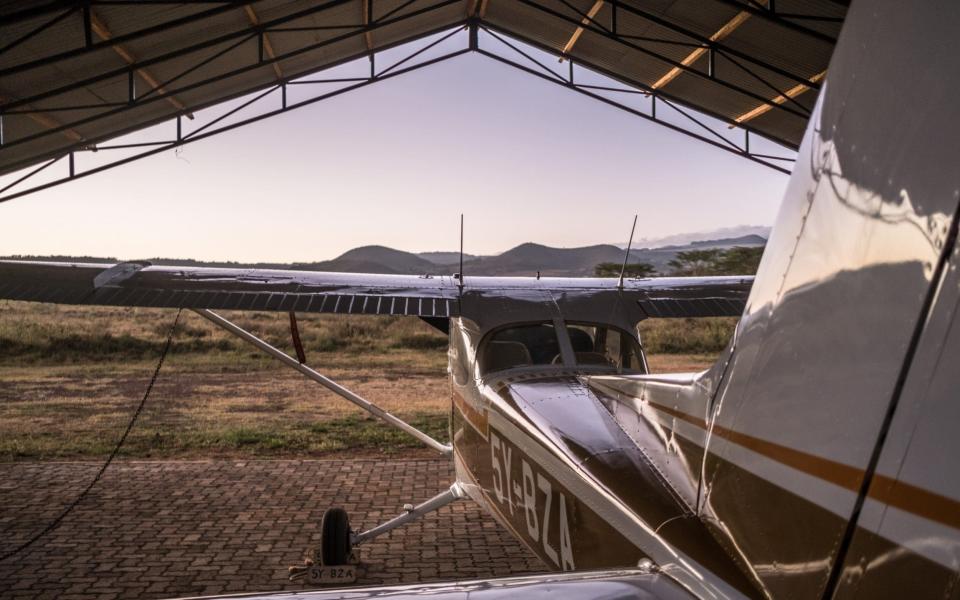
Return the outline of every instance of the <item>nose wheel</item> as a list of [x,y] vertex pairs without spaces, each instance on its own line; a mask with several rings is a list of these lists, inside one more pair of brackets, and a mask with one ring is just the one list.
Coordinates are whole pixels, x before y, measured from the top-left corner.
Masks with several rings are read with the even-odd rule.
[[347,513],[344,509],[337,507],[326,509],[321,521],[321,537],[319,546],[315,548],[312,559],[307,559],[303,565],[296,565],[289,568],[291,582],[305,578],[309,583],[320,584],[336,584],[351,583],[355,581],[357,560],[353,552],[354,548],[447,505],[454,501],[468,497],[465,491],[458,483],[454,483],[447,490],[416,506],[410,504],[404,505],[403,513],[382,524],[365,531],[356,532],[351,530]]
[[336,507],[327,509],[322,517],[321,526],[321,541],[318,551],[320,564],[328,566],[345,565],[350,562],[352,550],[352,534],[347,513],[343,508]]

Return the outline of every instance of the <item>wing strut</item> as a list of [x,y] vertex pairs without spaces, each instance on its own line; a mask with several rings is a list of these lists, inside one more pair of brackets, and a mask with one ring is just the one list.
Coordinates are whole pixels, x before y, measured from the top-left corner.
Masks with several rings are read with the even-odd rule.
[[363,398],[273,346],[269,344],[209,309],[193,309],[196,313],[218,326],[244,340],[309,378],[391,425],[404,431],[440,453],[447,456],[452,454],[452,446],[440,442],[385,410]]

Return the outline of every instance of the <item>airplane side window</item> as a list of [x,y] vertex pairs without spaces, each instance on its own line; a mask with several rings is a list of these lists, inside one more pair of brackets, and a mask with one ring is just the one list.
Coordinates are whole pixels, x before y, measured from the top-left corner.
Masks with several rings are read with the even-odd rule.
[[613,367],[619,373],[643,373],[643,367],[638,344],[629,334],[616,328],[601,325],[585,324],[568,324],[567,329],[577,364],[583,366]]
[[470,377],[467,355],[464,351],[464,341],[463,336],[458,328],[451,328],[450,336],[451,340],[448,349],[448,363],[450,371],[456,385],[461,386],[466,385]]
[[486,373],[524,366],[535,365],[547,365],[554,362],[561,353],[555,330],[551,322],[538,324],[510,327],[494,332],[485,343],[481,356],[481,373]]

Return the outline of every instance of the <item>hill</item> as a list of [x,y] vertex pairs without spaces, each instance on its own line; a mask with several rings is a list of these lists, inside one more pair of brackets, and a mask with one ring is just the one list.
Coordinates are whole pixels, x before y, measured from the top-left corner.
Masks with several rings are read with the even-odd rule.
[[652,264],[658,272],[668,272],[668,264],[680,252],[692,250],[721,249],[726,249],[739,246],[753,247],[765,245],[766,239],[758,235],[750,234],[739,237],[699,241],[683,245],[676,245],[653,248],[643,248],[631,251],[631,262],[644,262]]
[[[459,254],[455,252],[429,252],[417,254],[376,245],[355,248],[331,260],[305,263],[249,263],[153,258],[147,260],[156,265],[288,269],[323,271],[395,274],[452,274],[459,270]],[[510,276],[534,276],[538,271],[545,276],[593,276],[595,265],[606,262],[622,263],[625,251],[612,243],[572,248],[557,248],[534,243],[524,243],[496,256],[465,255],[464,270],[467,275]],[[756,233],[737,237],[697,241],[689,244],[631,250],[630,263],[646,262],[653,265],[658,272],[665,273],[669,271],[668,264],[679,252],[700,249],[726,249],[738,246],[756,247],[765,244],[766,240]],[[50,260],[70,262],[117,262],[116,259],[62,256],[48,257],[26,256],[0,257],[0,258],[30,260]]]
[[533,243],[524,243],[497,256],[483,258],[464,264],[464,272],[475,275],[526,276],[535,275],[538,271],[545,276],[593,276],[594,268],[600,262],[621,261],[625,252],[613,245],[598,245],[575,248],[556,248]]
[[416,274],[441,273],[436,264],[412,253],[377,245],[359,247],[348,251],[334,259],[327,261],[291,265],[290,268],[320,271],[349,272],[360,272],[394,274]]
[[[459,263],[460,256],[459,252],[431,251],[433,252],[420,252],[415,255],[437,265],[450,265]],[[466,254],[463,255],[463,261],[475,260],[483,257],[478,255]]]
[[[659,238],[642,238],[636,241],[635,246],[646,248],[660,248],[670,246],[685,246],[699,242],[722,239],[732,239],[751,236],[756,236],[766,240],[769,236],[770,226],[748,225],[738,225],[740,226],[726,227],[705,231],[670,235]],[[626,247],[626,241],[619,246]]]

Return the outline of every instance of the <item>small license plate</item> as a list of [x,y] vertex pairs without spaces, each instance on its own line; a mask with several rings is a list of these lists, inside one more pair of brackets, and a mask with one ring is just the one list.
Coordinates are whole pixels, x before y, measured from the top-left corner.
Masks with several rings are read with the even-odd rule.
[[308,572],[308,579],[309,583],[314,584],[326,585],[333,584],[346,584],[356,582],[357,577],[355,565],[328,566],[312,565]]

